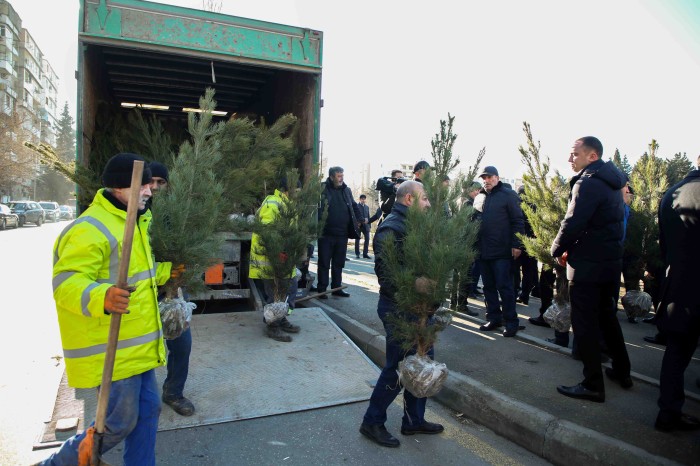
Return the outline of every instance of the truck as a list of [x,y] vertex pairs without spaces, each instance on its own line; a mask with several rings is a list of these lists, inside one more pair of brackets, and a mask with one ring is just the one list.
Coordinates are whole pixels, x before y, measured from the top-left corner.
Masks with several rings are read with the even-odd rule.
[[[255,114],[271,122],[287,112],[298,118],[296,145],[302,153],[298,168],[304,178],[311,176],[313,168],[320,159],[320,120],[323,35],[321,31],[139,0],[80,0],[78,71],[76,161],[87,165],[93,146],[98,105],[111,105],[115,112],[130,112],[136,106],[145,114],[154,114],[168,131],[187,131],[187,112],[197,110],[199,100],[207,87],[215,88],[221,119],[236,114]],[[208,290],[190,299],[212,299],[253,298],[247,275],[251,235],[221,233],[226,239],[217,259],[220,264],[208,270],[204,278]]]

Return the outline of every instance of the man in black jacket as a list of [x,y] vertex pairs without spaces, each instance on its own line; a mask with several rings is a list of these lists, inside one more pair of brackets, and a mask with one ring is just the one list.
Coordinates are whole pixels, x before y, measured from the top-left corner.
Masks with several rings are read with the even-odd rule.
[[684,403],[684,373],[696,349],[700,335],[700,299],[695,287],[700,281],[700,157],[697,158],[698,168],[692,171],[680,182],[668,190],[661,201],[659,213],[660,245],[662,256],[668,267],[666,280],[657,318],[657,327],[666,336],[667,344],[660,373],[660,395],[658,403],[660,409],[655,424],[656,430],[667,431],[700,429],[700,419],[683,414],[681,410]]
[[[378,218],[375,216],[370,216],[370,212],[369,207],[366,203],[366,194],[361,194],[359,198],[358,209],[359,207],[361,214],[360,219],[360,230],[361,236],[364,236],[363,258],[371,259],[368,253],[371,223]],[[356,258],[360,259],[360,243],[361,239],[355,239],[355,250]]]
[[[329,269],[331,274],[331,288],[340,288],[342,281],[342,271],[345,264],[348,238],[359,239],[360,235],[359,227],[362,214],[357,204],[354,200],[350,189],[344,182],[344,170],[340,167],[336,166],[329,169],[329,175],[321,195],[321,205],[320,216],[327,205],[328,212],[322,235],[318,240],[318,248],[317,287],[319,292],[324,292],[329,284]],[[331,294],[342,297],[347,297],[351,295],[343,290],[337,290]],[[327,294],[321,294],[319,299],[327,299]]]
[[[401,443],[388,432],[384,425],[387,419],[386,411],[402,389],[399,383],[398,368],[399,362],[408,356],[415,353],[415,348],[407,352],[401,346],[393,337],[393,329],[390,317],[397,311],[395,299],[395,289],[386,273],[382,261],[381,248],[386,238],[392,238],[400,254],[406,232],[406,217],[409,207],[417,202],[420,209],[428,209],[430,205],[422,185],[415,181],[406,181],[397,189],[396,200],[391,213],[376,231],[373,243],[375,255],[375,271],[380,287],[377,311],[386,331],[386,362],[373,391],[369,405],[360,428],[361,433],[378,444],[388,447],[398,447]],[[402,435],[427,434],[438,434],[444,430],[442,425],[425,421],[424,417],[427,398],[417,398],[404,388],[404,413],[401,430]],[[433,353],[432,347],[427,353],[432,359]],[[419,285],[419,277],[416,281],[417,290]]]
[[[480,193],[485,195],[482,211],[478,242],[479,241],[480,262],[486,308],[486,318],[488,322],[480,327],[483,332],[501,327],[505,323],[504,337],[514,337],[519,329],[519,321],[516,310],[516,300],[512,272],[512,261],[520,256],[523,247],[516,233],[524,234],[524,220],[518,196],[513,190],[507,188],[501,183],[497,169],[488,165],[481,174],[484,186]],[[502,311],[499,299],[499,295],[502,302]]]
[[[624,205],[621,189],[626,184],[626,176],[610,161],[606,163],[602,161],[603,147],[599,140],[591,135],[575,141],[569,159],[572,169],[577,173],[570,181],[571,190],[567,212],[551,248],[552,255],[562,266],[566,265],[570,296],[572,325],[583,367],[584,380],[576,386],[557,386],[558,392],[566,396],[600,402],[605,400],[604,382],[601,368],[600,339],[601,333],[612,361],[612,369],[606,369],[606,375],[624,388],[631,388],[630,363],[621,329],[616,316],[617,294],[622,266]],[[565,261],[562,257],[565,252],[568,256]]]

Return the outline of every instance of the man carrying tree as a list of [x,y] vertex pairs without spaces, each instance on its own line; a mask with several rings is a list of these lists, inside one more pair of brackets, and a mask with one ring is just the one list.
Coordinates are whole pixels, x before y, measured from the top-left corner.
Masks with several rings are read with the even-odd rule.
[[486,318],[488,322],[479,328],[483,331],[489,331],[501,327],[505,324],[504,337],[514,337],[519,329],[519,321],[516,310],[516,300],[512,272],[512,262],[520,256],[523,246],[517,235],[524,234],[524,221],[519,199],[516,193],[511,189],[506,188],[500,180],[498,170],[492,166],[487,166],[480,175],[484,186],[481,192],[485,197],[483,204],[479,234],[479,245],[480,261],[486,307]]
[[[128,273],[130,290],[116,288],[116,283],[124,234],[134,160],[144,160],[136,154],[119,153],[107,162],[102,177],[104,188],[99,190],[89,208],[60,234],[54,247],[53,287],[69,386],[77,388],[96,388],[101,382],[109,330],[110,314],[124,314],[121,324],[107,411],[101,454],[125,440],[123,459],[125,464],[155,465],[155,443],[161,404],[156,381],[155,368],[164,364],[165,356],[156,288],[171,278],[171,262],[154,263],[148,230],[152,217],[145,204],[150,197],[151,171],[144,167],[139,197],[139,208]],[[48,465],[78,465],[78,449],[88,430],[66,440],[59,450],[42,463]]]
[[[261,292],[266,303],[271,303],[274,299],[274,277],[270,276],[272,269],[270,260],[266,255],[260,237],[257,233],[253,233],[251,244],[249,271],[249,277],[253,279]],[[271,224],[277,220],[281,208],[287,198],[288,188],[288,179],[284,176],[279,183],[279,188],[265,198],[257,214],[262,224]],[[281,319],[273,322],[266,322],[266,334],[269,338],[282,342],[292,342],[292,337],[284,333],[300,333],[300,327],[289,322],[286,316]],[[295,276],[296,269],[294,268],[287,287],[287,299],[290,309],[294,309],[294,302],[298,283]]]
[[[192,345],[192,335],[189,325],[178,338],[165,340],[168,352],[167,359],[167,374],[162,386],[162,401],[169,406],[177,413],[183,416],[190,416],[194,414],[195,408],[192,402],[184,396],[184,387],[189,373],[189,363]],[[151,189],[154,196],[161,190],[165,191],[168,187],[169,174],[168,169],[165,165],[155,161],[148,163],[152,174]],[[148,207],[151,208],[153,197],[149,199]],[[158,297],[162,300],[162,292]]]
[[551,254],[561,266],[566,265],[570,293],[572,326],[580,357],[583,363],[584,380],[575,386],[557,386],[558,392],[569,397],[600,402],[605,400],[604,380],[602,375],[600,338],[601,334],[612,361],[612,369],[606,369],[606,375],[624,388],[631,388],[630,363],[621,329],[616,316],[619,282],[622,268],[624,205],[621,189],[626,184],[626,176],[611,162],[602,162],[603,148],[601,143],[596,137],[588,136],[575,140],[569,159],[572,169],[577,173],[569,182],[571,188],[568,207],[558,233],[551,247]]
[[[329,284],[329,270],[331,277],[330,285],[332,289],[339,288],[342,283],[342,273],[346,259],[348,238],[359,239],[360,235],[359,227],[362,214],[352,195],[350,188],[344,182],[344,169],[336,166],[329,168],[329,176],[325,183],[321,196],[321,208],[318,215],[320,220],[327,205],[327,216],[322,235],[318,240],[317,287],[319,293],[325,292]],[[331,294],[342,297],[348,297],[351,295],[343,290],[336,290]],[[326,294],[321,294],[318,299],[328,299]]]
[[[380,287],[377,312],[384,326],[386,334],[386,363],[379,377],[371,396],[369,405],[360,428],[361,433],[378,444],[387,447],[398,447],[401,442],[388,432],[384,425],[387,419],[387,409],[401,390],[398,373],[399,362],[408,356],[416,353],[415,348],[407,352],[402,349],[400,343],[393,338],[394,330],[391,318],[398,314],[395,298],[395,289],[382,261],[382,244],[392,238],[400,255],[406,233],[406,219],[409,208],[416,202],[421,210],[429,209],[430,203],[421,183],[414,181],[406,181],[399,186],[396,195],[396,201],[391,213],[380,226],[374,236],[373,245],[375,253],[375,270]],[[444,430],[442,425],[426,421],[424,417],[427,398],[417,398],[404,389],[404,412],[401,431],[402,435],[425,434],[438,434]],[[416,290],[420,288],[423,278],[416,278]],[[432,347],[427,353],[432,359],[433,353]]]

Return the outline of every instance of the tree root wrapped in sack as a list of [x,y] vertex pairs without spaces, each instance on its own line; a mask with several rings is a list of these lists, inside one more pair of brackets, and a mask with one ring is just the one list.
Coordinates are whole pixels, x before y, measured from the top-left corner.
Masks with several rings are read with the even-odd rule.
[[555,301],[546,311],[543,316],[544,320],[555,330],[561,332],[568,332],[571,325],[571,307],[569,302],[559,304]]
[[628,318],[642,317],[650,311],[652,307],[652,299],[649,294],[641,291],[631,290],[624,295],[621,300],[624,309]]
[[264,306],[263,311],[264,318],[266,323],[269,324],[280,320],[288,315],[289,310],[289,306],[287,302],[273,302]]
[[452,313],[448,308],[440,307],[432,318],[432,323],[438,327],[441,331],[448,327],[452,321]]
[[178,298],[165,298],[159,304],[159,308],[164,338],[171,340],[179,337],[189,326],[191,319],[193,310],[197,307],[194,303],[186,301],[183,297],[181,288],[178,288]]
[[419,398],[428,397],[435,395],[439,392],[448,374],[448,370],[445,364],[434,361],[427,356],[410,355],[399,363],[399,374],[400,382],[410,393]]

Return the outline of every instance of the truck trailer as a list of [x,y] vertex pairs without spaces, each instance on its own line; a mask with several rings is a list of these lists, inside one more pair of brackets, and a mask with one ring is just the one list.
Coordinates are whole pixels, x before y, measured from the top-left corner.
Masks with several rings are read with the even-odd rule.
[[[138,107],[145,115],[154,114],[169,132],[187,132],[187,113],[196,110],[207,86],[216,90],[217,110],[223,113],[219,118],[229,118],[233,115],[255,115],[271,122],[289,112],[298,118],[295,144],[302,154],[298,168],[304,179],[317,174],[311,172],[319,160],[319,141],[321,98],[322,43],[323,35],[320,31],[139,0],[81,0],[79,29],[77,123],[77,163],[87,165],[93,147],[98,106],[110,105],[112,112],[129,112]],[[204,275],[208,290],[191,299],[251,298],[247,274],[250,236],[222,233],[227,239],[218,259],[220,264]]]

